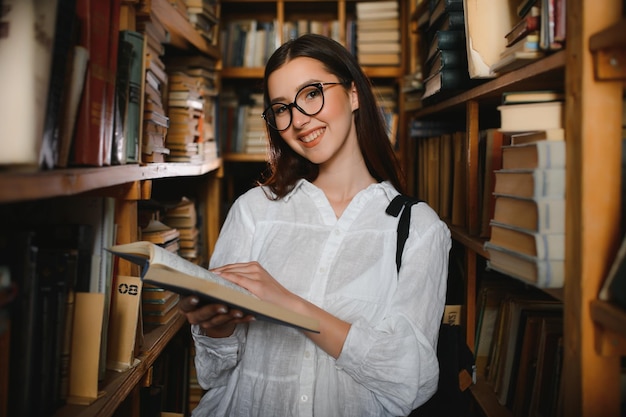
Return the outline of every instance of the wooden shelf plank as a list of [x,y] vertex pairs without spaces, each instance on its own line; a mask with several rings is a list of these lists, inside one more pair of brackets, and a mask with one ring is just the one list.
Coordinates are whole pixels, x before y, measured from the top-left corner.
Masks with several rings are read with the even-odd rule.
[[85,192],[136,181],[183,176],[199,176],[218,169],[221,165],[221,159],[217,159],[201,164],[179,163],[159,163],[144,165],[124,165],[107,167],[79,168],[32,172],[28,173],[20,172],[6,172],[0,173],[0,203],[5,203],[79,194]]
[[184,48],[188,45],[181,45],[180,42],[187,42],[189,46],[192,46],[202,53],[218,60],[220,56],[219,49],[211,43],[196,31],[185,17],[175,10],[173,6],[166,0],[152,0],[151,6],[154,13],[172,35],[174,40],[179,40],[174,45],[180,48]]
[[592,319],[598,328],[595,336],[596,340],[596,349],[599,354],[610,356],[622,356],[626,355],[626,310],[608,302],[597,300],[593,300],[590,306],[590,312]]
[[593,55],[594,71],[596,79],[600,81],[620,80],[626,82],[626,36],[623,35],[626,33],[626,19],[623,19],[615,24],[591,36],[589,40],[589,49]]
[[417,118],[456,108],[463,108],[468,101],[492,99],[494,104],[499,101],[503,92],[508,91],[546,89],[552,89],[556,85],[561,85],[564,76],[565,60],[566,56],[565,51],[559,51],[519,69],[502,75],[452,97],[435,104],[427,106],[416,112]]
[[485,382],[483,378],[478,376],[476,384],[472,385],[470,389],[473,396],[480,408],[483,414],[490,417],[512,417],[513,413],[508,409],[500,404],[498,402],[492,386]]
[[224,156],[224,161],[227,162],[266,162],[268,157],[264,154],[259,154],[237,153],[229,153]]

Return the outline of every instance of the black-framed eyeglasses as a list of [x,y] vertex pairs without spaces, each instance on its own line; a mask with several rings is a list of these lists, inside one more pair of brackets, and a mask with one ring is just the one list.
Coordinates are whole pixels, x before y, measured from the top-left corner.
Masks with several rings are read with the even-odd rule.
[[295,108],[302,113],[308,116],[313,116],[320,112],[324,105],[324,100],[323,87],[329,85],[345,84],[345,82],[319,82],[307,85],[303,87],[296,93],[294,101],[290,104],[282,103],[275,103],[271,105],[264,111],[262,115],[268,126],[277,131],[283,131],[289,128],[292,122],[292,109]]

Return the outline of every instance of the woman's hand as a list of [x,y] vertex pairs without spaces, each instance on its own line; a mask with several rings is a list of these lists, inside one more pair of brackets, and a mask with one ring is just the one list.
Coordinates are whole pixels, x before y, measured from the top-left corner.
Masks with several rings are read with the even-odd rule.
[[259,299],[284,306],[289,306],[290,302],[295,301],[298,297],[289,291],[271,276],[257,261],[253,262],[231,264],[210,270],[225,279],[234,283],[246,289],[258,297]]
[[205,335],[214,338],[222,338],[232,335],[237,324],[251,322],[254,318],[250,315],[245,316],[242,311],[235,309],[229,309],[225,304],[209,304],[201,305],[198,296],[188,296],[182,298],[179,302],[179,308],[186,317],[189,323],[199,325]]

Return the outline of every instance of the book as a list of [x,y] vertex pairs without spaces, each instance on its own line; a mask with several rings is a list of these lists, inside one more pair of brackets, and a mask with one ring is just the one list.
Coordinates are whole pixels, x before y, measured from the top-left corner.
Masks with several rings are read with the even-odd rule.
[[535,257],[539,259],[546,259],[565,260],[565,233],[550,234],[533,232],[527,230],[504,224],[493,222],[491,224],[491,235],[489,241],[493,244],[527,255]]
[[565,141],[541,141],[518,145],[502,146],[502,169],[560,169],[565,168],[566,163],[565,150]]
[[543,130],[552,129],[563,128],[563,117],[564,103],[561,101],[553,101],[551,102],[545,102],[501,105],[497,107],[501,116],[501,122],[500,129],[504,132],[515,132]]
[[564,168],[538,168],[536,169],[504,169],[495,171],[495,184],[494,193],[497,195],[505,195],[526,198],[557,197],[565,197],[565,191],[566,172]]
[[539,30],[540,18],[538,8],[534,8],[538,11],[532,14],[527,15],[520,19],[511,29],[505,36],[506,42],[506,46],[510,46],[524,37],[528,34]]
[[2,33],[0,39],[0,84],[2,95],[0,102],[0,141],[3,150],[0,156],[0,165],[17,165],[37,169],[39,165],[43,131],[53,55],[53,48],[58,1],[34,0],[5,0],[2,5]]
[[59,142],[60,121],[63,109],[63,102],[68,63],[71,56],[74,42],[75,32],[74,28],[75,22],[76,0],[58,0],[57,6],[52,59],[47,98],[42,140],[40,152],[39,165],[44,168],[49,169],[54,168],[58,156]]
[[144,36],[138,32],[125,30],[120,32],[120,38],[131,46],[131,51],[129,73],[129,88],[125,130],[126,144],[125,154],[126,163],[135,163],[139,161],[140,157],[139,149],[141,142],[141,116],[143,100],[143,85],[145,78],[143,75],[145,71],[143,55],[144,43]]
[[63,107],[59,129],[59,135],[57,157],[55,165],[61,168],[67,167],[74,138],[77,117],[85,82],[89,57],[88,49],[83,46],[75,45],[68,63],[70,67],[67,75],[65,91],[63,101]]
[[433,58],[437,51],[438,50],[447,50],[458,49],[465,50],[465,32],[462,30],[439,30],[434,33],[432,40],[430,42],[427,57],[427,61]]
[[510,276],[516,278],[540,288],[562,288],[565,280],[565,260],[540,259],[536,257],[521,254],[513,251],[493,244],[487,240],[484,245],[485,249],[489,254],[488,267]]
[[562,91],[554,90],[527,90],[525,91],[509,91],[502,93],[502,104],[518,104],[542,102],[558,101],[562,101],[566,98]]
[[468,70],[471,78],[484,79],[493,78],[497,76],[492,68],[494,64],[500,60],[500,54],[506,47],[506,40],[505,36],[511,29],[519,18],[516,14],[512,3],[508,1],[488,2],[477,0],[466,0],[464,6],[466,23],[465,28],[468,59]]
[[495,200],[494,216],[492,222],[504,224],[540,233],[565,233],[565,200],[562,198],[549,198],[527,199],[513,197],[497,196]]
[[424,82],[424,92],[421,100],[423,100],[442,92],[449,92],[461,89],[467,86],[469,81],[469,77],[466,68],[443,68],[443,69],[425,79]]
[[139,242],[109,247],[110,252],[122,258],[141,266],[141,276],[143,282],[155,285],[183,295],[196,295],[206,302],[221,302],[239,309],[248,314],[253,314],[256,318],[315,332],[319,332],[319,325],[317,321],[277,305],[258,299],[243,288],[231,283],[201,266],[196,265],[149,242]]
[[428,70],[428,76],[432,75],[445,69],[458,68],[467,68],[467,59],[465,51],[461,49],[451,50],[445,50],[439,49],[431,59],[431,60],[426,63]]
[[564,128],[556,128],[554,129],[549,129],[533,131],[522,132],[514,133],[510,135],[511,139],[511,145],[519,145],[529,143],[533,143],[539,141],[564,141]]
[[495,198],[493,195],[495,184],[495,171],[502,169],[502,153],[503,147],[506,142],[505,135],[497,129],[493,128],[480,131],[480,141],[483,145],[479,155],[479,166],[483,170],[478,174],[482,175],[482,186],[479,190],[480,194],[480,236],[486,238],[490,236],[490,220],[493,216],[495,205]]
[[539,35],[536,31],[528,34],[524,37],[513,44],[507,47],[501,52],[500,57],[505,58],[509,55],[519,52],[536,52],[540,51],[539,44]]
[[104,166],[109,162],[112,142],[112,117],[108,120],[112,113],[107,113],[107,92],[108,88],[107,77],[109,65],[109,50],[111,18],[111,5],[107,2],[103,2],[92,0],[77,0],[77,12],[80,29],[80,45],[88,49],[89,59],[84,89],[78,116],[75,136],[73,141],[72,164],[77,165]]
[[490,67],[491,72],[496,75],[497,75],[512,71],[527,65],[546,55],[543,51],[512,51],[512,52],[502,57]]
[[443,20],[444,15],[452,11],[463,11],[463,0],[437,0],[434,5],[430,12],[429,23],[430,26],[434,26],[438,24],[441,18]]
[[364,53],[360,52],[362,53],[358,53],[358,60],[361,65],[368,65],[372,66],[383,65],[389,66],[400,65],[401,57],[399,53]]
[[111,296],[110,321],[107,338],[108,348],[107,346],[106,368],[118,372],[122,372],[136,365],[135,349],[141,300],[141,280],[137,277],[118,275],[114,279],[114,289]]
[[563,317],[553,317],[542,320],[539,337],[538,351],[533,386],[528,407],[529,415],[555,415],[556,404],[556,400],[558,396],[560,379],[560,372],[562,368]]
[[509,401],[511,383],[513,378],[517,376],[517,370],[516,366],[519,358],[519,352],[521,345],[520,328],[523,329],[525,325],[525,320],[529,314],[541,314],[545,316],[552,316],[562,314],[562,303],[559,301],[547,300],[530,296],[514,296],[504,302],[509,302],[507,321],[504,325],[505,333],[502,349],[503,353],[498,364],[497,364],[494,389],[499,403],[506,406]]

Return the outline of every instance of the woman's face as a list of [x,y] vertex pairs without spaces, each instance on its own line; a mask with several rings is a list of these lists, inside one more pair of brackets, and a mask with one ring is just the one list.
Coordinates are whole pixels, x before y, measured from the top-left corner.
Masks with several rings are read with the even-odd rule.
[[[288,128],[280,133],[285,142],[296,152],[313,163],[322,165],[342,159],[342,155],[349,155],[355,152],[360,153],[357,142],[353,111],[358,108],[358,100],[356,92],[352,86],[348,91],[342,84],[329,84],[322,87],[324,102],[322,109],[317,113],[311,116],[304,114],[293,106],[287,111],[291,111],[291,123]],[[280,103],[289,104],[294,102],[297,93],[305,86],[316,83],[335,83],[341,80],[326,70],[320,61],[310,58],[298,57],[282,65],[269,76],[267,86],[271,103]],[[301,103],[309,97],[313,97],[316,93],[314,89],[310,94],[305,93],[299,96],[298,102]]]

